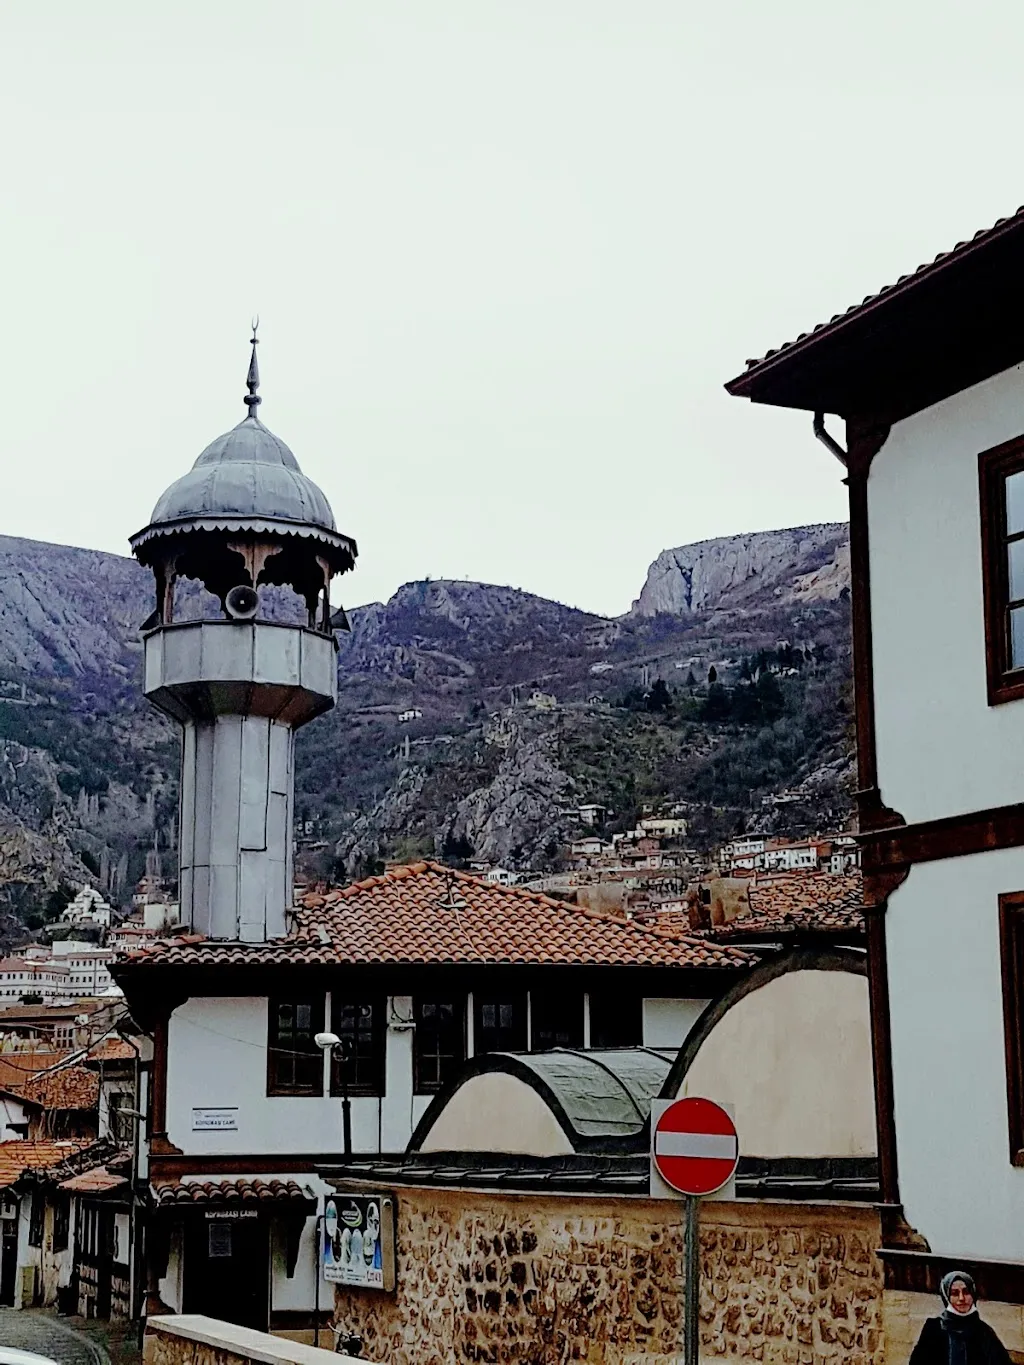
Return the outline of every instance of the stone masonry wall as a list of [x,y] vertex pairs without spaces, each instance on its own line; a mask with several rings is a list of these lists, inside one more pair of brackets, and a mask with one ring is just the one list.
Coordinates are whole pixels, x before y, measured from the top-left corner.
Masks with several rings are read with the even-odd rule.
[[[336,1320],[363,1335],[365,1355],[389,1365],[458,1365],[559,1365],[572,1360],[604,1365],[662,1365],[681,1354],[681,1205],[644,1199],[539,1196],[402,1188],[397,1195],[397,1291],[392,1295],[337,1287]],[[874,1252],[879,1244],[878,1218],[872,1209],[849,1205],[793,1205],[738,1201],[705,1204],[701,1210],[701,1358],[731,1358],[781,1365],[874,1365],[883,1361],[881,1266]]]

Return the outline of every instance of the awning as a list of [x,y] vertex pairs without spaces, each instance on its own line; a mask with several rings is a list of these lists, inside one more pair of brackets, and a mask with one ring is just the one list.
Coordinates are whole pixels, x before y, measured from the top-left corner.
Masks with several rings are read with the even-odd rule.
[[65,1192],[98,1196],[127,1190],[130,1182],[124,1175],[113,1172],[102,1166],[78,1174],[60,1183],[58,1188]]
[[317,1198],[311,1189],[293,1180],[236,1178],[217,1181],[153,1181],[152,1189],[157,1210],[220,1209],[266,1210],[270,1212],[310,1213],[316,1210]]

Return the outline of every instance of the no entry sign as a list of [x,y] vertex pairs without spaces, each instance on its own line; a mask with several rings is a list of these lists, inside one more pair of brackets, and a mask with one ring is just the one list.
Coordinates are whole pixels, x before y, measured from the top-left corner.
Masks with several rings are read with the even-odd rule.
[[684,1195],[701,1196],[716,1192],[728,1183],[734,1174],[738,1163],[738,1134],[732,1119],[725,1109],[711,1100],[689,1096],[668,1105],[656,1120],[652,1129],[652,1158],[658,1173],[667,1185]]

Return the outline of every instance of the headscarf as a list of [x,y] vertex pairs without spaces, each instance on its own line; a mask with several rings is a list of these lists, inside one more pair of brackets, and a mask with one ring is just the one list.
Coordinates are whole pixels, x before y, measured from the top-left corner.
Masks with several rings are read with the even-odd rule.
[[[950,1271],[942,1278],[939,1288],[944,1307],[940,1320],[943,1331],[947,1334],[948,1350],[948,1365],[968,1365],[968,1341],[978,1321],[977,1312],[977,1296],[975,1282],[968,1273],[960,1271]],[[951,1307],[950,1296],[953,1285],[959,1280],[972,1296],[972,1308],[966,1313],[959,1313]]]
[[[955,1270],[944,1275],[940,1283],[939,1290],[945,1310],[951,1313],[955,1317],[963,1318],[977,1311],[977,1292],[975,1283],[972,1276],[966,1272]],[[967,1314],[961,1314],[951,1309],[950,1298],[952,1287],[958,1281],[963,1284],[972,1298],[972,1307]]]

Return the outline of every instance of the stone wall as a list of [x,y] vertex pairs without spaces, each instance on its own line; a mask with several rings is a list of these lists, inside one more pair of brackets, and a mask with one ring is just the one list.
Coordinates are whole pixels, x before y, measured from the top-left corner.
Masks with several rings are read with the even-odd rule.
[[[614,1365],[660,1365],[681,1354],[681,1207],[673,1202],[628,1198],[512,1195],[408,1188],[397,1189],[398,1284],[395,1295],[337,1288],[336,1320],[363,1336],[365,1355],[397,1365],[450,1365],[454,1362],[484,1362],[488,1365],[557,1365],[573,1360]],[[741,1201],[704,1204],[702,1209],[700,1302],[702,1359],[732,1358],[782,1365],[872,1365],[883,1360],[881,1266],[875,1254],[880,1230],[874,1210],[852,1205],[793,1205]]]

